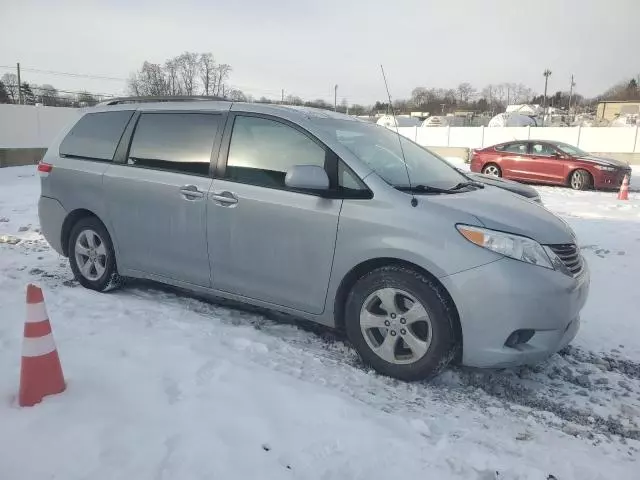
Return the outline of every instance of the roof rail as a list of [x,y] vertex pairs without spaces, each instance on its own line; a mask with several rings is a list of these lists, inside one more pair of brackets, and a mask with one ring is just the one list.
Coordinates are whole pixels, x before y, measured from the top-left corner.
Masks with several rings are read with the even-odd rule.
[[100,103],[96,106],[104,106],[124,104],[135,103],[164,102],[178,102],[201,101],[229,101],[223,97],[213,96],[132,96],[130,97],[122,97],[114,98]]

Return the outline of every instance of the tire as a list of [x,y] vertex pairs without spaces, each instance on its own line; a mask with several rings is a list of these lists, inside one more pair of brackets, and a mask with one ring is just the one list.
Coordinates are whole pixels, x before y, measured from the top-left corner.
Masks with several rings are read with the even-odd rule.
[[[345,325],[347,335],[365,363],[384,375],[407,381],[423,380],[433,377],[445,368],[455,355],[456,349],[451,309],[440,286],[422,274],[401,266],[386,266],[374,270],[360,278],[352,288],[347,298],[345,312]],[[387,309],[383,308],[384,303],[392,306]]]
[[83,287],[102,292],[113,290],[121,285],[122,279],[118,273],[115,258],[115,254],[110,236],[103,224],[96,217],[84,217],[77,221],[73,227],[70,234],[68,248],[70,265],[75,277]]
[[592,184],[592,180],[591,176],[588,172],[584,170],[578,169],[571,173],[569,180],[569,185],[572,189],[577,190],[586,190],[590,189]]
[[482,173],[486,175],[489,175],[497,177],[502,177],[502,172],[500,168],[497,164],[493,163],[489,163],[482,167]]

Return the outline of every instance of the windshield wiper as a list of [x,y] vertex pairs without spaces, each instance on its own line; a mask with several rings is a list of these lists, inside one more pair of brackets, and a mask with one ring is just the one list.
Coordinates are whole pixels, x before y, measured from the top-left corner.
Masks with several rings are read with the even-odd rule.
[[461,182],[449,189],[444,189],[427,185],[421,184],[409,186],[396,186],[395,188],[401,191],[404,191],[420,193],[438,193],[449,194],[454,193],[459,190],[463,188],[472,186],[478,188],[485,188],[482,184],[470,181],[471,182]]
[[465,182],[461,182],[456,185],[449,190],[453,191],[461,189],[467,187],[475,187],[481,189],[482,189],[486,187],[481,183],[476,182],[472,181],[469,181]]
[[416,185],[412,185],[411,187],[407,186],[395,186],[395,188],[401,191],[413,192],[420,193],[454,193],[449,189],[443,189],[421,184]]

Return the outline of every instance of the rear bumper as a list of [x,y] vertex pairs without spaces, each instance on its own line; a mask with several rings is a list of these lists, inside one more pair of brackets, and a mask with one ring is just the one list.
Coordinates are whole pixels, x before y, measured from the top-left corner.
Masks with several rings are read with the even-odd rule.
[[[459,312],[462,329],[463,345],[462,364],[475,367],[505,367],[540,362],[567,345],[576,335],[580,325],[579,314],[587,299],[590,280],[590,276],[586,262],[581,274],[576,278],[548,269],[506,258],[489,264],[440,279],[451,295]],[[527,341],[507,346],[507,341],[514,333],[521,331],[533,332],[533,336]]]
[[38,210],[41,232],[47,241],[54,250],[63,256],[63,249],[61,243],[62,235],[62,227],[67,214],[65,210],[59,202],[52,198],[41,196],[38,205]]

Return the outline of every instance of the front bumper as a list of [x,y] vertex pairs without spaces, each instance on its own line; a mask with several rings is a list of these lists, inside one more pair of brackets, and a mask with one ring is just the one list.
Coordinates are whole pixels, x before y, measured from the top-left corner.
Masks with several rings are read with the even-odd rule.
[[41,196],[38,203],[38,210],[41,232],[47,241],[54,250],[63,256],[63,251],[61,243],[62,239],[62,227],[67,213],[61,204],[56,200],[52,198]]
[[[576,335],[580,325],[579,314],[587,299],[590,281],[590,276],[586,261],[580,276],[573,278],[563,273],[511,259],[506,258],[440,279],[451,295],[459,313],[463,336],[462,361],[464,365],[476,367],[506,367],[540,362],[567,345]],[[533,336],[527,341],[506,346],[508,339],[517,331],[533,331]]]
[[622,185],[625,175],[629,175],[629,182],[631,179],[631,174],[632,172],[630,168],[629,170],[618,170],[611,172],[602,171],[599,176],[594,177],[594,187],[597,189],[618,189]]

